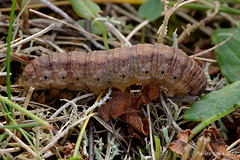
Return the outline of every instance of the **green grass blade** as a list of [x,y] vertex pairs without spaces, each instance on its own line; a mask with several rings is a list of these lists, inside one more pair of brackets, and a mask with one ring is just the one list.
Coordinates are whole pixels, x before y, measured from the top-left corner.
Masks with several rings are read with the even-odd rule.
[[[12,3],[12,7],[10,15],[9,28],[8,32],[7,47],[7,69],[6,67],[7,71],[7,87],[8,99],[11,100],[11,95],[10,80],[10,52],[11,48],[10,50],[11,41],[12,27],[14,15],[16,3],[16,0],[13,0]],[[11,106],[9,106],[9,110],[11,113],[12,118],[13,116],[13,111]]]
[[100,21],[97,21],[95,22],[99,29],[102,33],[103,34],[103,38],[104,46],[107,51],[109,50],[109,46],[107,40],[107,33],[105,29],[101,23]]
[[10,129],[25,128],[30,128],[35,127],[41,125],[38,123],[26,123],[26,124],[12,125],[8,125],[0,126],[0,129],[5,129],[6,128]]
[[16,104],[0,95],[0,101],[5,103],[10,106],[18,110],[23,113],[27,116],[31,118],[40,124],[44,126],[49,129],[51,129],[52,128],[50,124],[47,122],[38,117],[29,111],[25,109],[17,104]]

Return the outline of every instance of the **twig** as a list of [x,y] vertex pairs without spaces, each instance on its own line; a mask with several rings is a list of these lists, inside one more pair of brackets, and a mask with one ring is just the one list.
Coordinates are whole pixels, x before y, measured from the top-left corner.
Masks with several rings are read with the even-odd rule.
[[75,122],[71,125],[67,127],[64,131],[60,132],[59,132],[52,138],[52,142],[51,140],[50,143],[43,148],[39,153],[39,155],[43,154],[45,152],[50,148],[62,137],[66,134],[67,134],[69,130],[77,125],[83,121],[93,116],[94,115],[96,114],[93,113],[89,115],[83,118],[82,118],[79,120]]
[[14,147],[16,148],[12,148],[0,149],[0,154],[4,153],[17,152],[21,150],[21,148],[19,147]]
[[[98,3],[124,3],[135,4],[139,5],[146,1],[147,0],[92,0],[93,2]],[[57,6],[65,6],[70,5],[70,1],[68,0],[65,0],[61,1],[53,1],[52,3]],[[35,4],[31,4],[27,6],[28,10],[30,8],[38,8],[36,9],[42,8],[46,8],[46,5],[39,3],[33,3]],[[11,11],[11,8],[0,8],[0,12],[7,12]],[[19,10],[19,8],[16,8],[16,10]]]
[[117,5],[112,5],[112,8],[122,14],[134,20],[135,21],[140,23],[144,21],[144,20],[131,13],[130,13]]
[[[32,40],[33,39],[42,35],[55,27],[55,24],[51,24],[51,25],[39,32],[20,41],[12,45],[11,44],[11,49],[23,44],[24,44]],[[7,50],[7,48],[4,48],[0,50],[0,54],[2,52],[6,52]]]
[[93,51],[90,49],[92,48],[90,48],[84,43],[79,43],[78,41],[78,43],[70,41],[55,41],[55,45],[56,44],[60,45],[58,44],[70,45],[81,46],[87,50],[89,52]]
[[46,39],[43,39],[43,41],[44,41],[54,48],[59,52],[66,52],[64,50],[59,47],[59,46],[52,42]]
[[215,17],[219,10],[220,5],[219,2],[216,2],[215,5],[215,9],[213,13],[203,19],[199,22],[195,23],[191,25],[188,25],[188,26],[181,34],[178,39],[178,43],[182,42],[184,40],[185,36],[191,32],[195,29],[205,24]]
[[123,36],[123,34],[110,23],[108,22],[106,22],[104,23],[107,28],[122,42],[122,44],[126,43],[127,46],[132,46],[130,42]]
[[[76,27],[80,30],[84,32],[86,32],[84,28],[83,28],[73,19],[67,14],[62,10],[61,9],[50,2],[46,0],[37,0],[42,3],[43,3],[55,12],[57,13],[66,19]],[[103,46],[96,41],[95,40],[91,40],[92,37],[87,34],[84,34],[85,37],[89,39],[90,39],[90,40],[96,47],[101,49],[105,49],[104,46]]]
[[[104,25],[116,36],[119,41],[121,41],[122,44],[126,44],[126,46],[133,46],[131,44],[120,31],[116,28],[115,28],[113,24],[108,22],[107,20],[105,23],[104,21]],[[98,15],[101,19],[101,15],[97,14],[97,17]]]
[[122,136],[122,135],[114,131],[110,125],[105,122],[100,118],[96,115],[92,117],[94,118],[104,127],[109,131],[115,135],[113,136],[115,136],[119,139],[125,142],[126,145],[128,145],[128,143]]
[[[31,87],[30,88],[26,97],[23,107],[25,109],[27,109],[28,104],[29,104],[30,99],[33,93],[34,89],[35,88]],[[24,117],[24,113],[22,111],[21,114],[19,118],[18,124],[22,123],[22,121]]]
[[110,157],[111,147],[112,149],[111,145],[111,141],[113,143],[115,139],[115,137],[112,138],[112,140],[110,139],[111,133],[109,132],[107,132],[107,148],[106,146],[107,150],[105,156],[105,160],[108,160]]
[[131,147],[132,139],[131,137],[129,143],[127,150],[124,160],[127,160],[128,157],[130,157],[129,152]]
[[122,6],[130,12],[135,15],[138,16],[138,12],[134,6],[129,4],[130,3],[124,3],[120,5]]
[[173,126],[174,130],[178,133],[182,131],[182,130],[173,119],[173,118],[169,110],[168,106],[167,106],[165,101],[161,93],[160,94],[160,99],[164,110],[168,120],[169,124]]
[[[87,34],[87,35],[91,36],[91,38],[87,37],[86,38],[90,40],[92,40],[92,37],[97,38],[95,39],[103,41],[103,38],[99,36],[92,34],[84,30],[82,30],[77,27],[62,20],[57,19],[53,17],[47,15],[32,9],[29,9],[29,12],[31,12],[38,15],[38,16],[43,17],[48,19],[53,20],[60,23],[65,24],[65,25],[70,27],[78,31],[83,34]],[[109,40],[108,39],[108,43],[116,46],[120,46],[119,43]]]
[[110,96],[112,92],[112,89],[110,88],[109,87],[108,92],[104,97],[105,98],[101,98],[101,96],[98,101],[97,101],[90,107],[85,111],[84,112],[85,116],[86,115],[90,113],[92,112],[90,111],[92,111],[96,108],[101,106],[101,105],[105,104],[107,100],[111,98]]
[[[59,108],[49,119],[53,119],[54,118],[63,110],[71,104],[67,103],[66,104]],[[90,94],[87,94],[77,97],[70,101],[75,102],[76,102],[80,100],[94,95],[93,93],[88,93]]]
[[14,21],[13,24],[17,23],[16,22],[25,10],[30,2],[32,0],[28,0],[25,4],[23,8],[22,8],[20,12]]
[[[6,133],[7,131],[7,134],[15,140],[19,145],[25,149],[31,154],[35,157],[38,158],[37,154],[30,148],[21,140],[8,129],[6,127],[5,129],[4,129]],[[0,125],[0,126],[4,126],[1,122]]]
[[89,155],[88,159],[90,160],[94,160],[94,132],[93,125],[93,121],[91,118],[89,122],[89,128],[88,126],[89,130],[88,128],[89,132],[88,137],[89,142],[89,146],[88,149],[89,147],[88,152]]
[[237,140],[228,147],[227,148],[226,150],[229,151],[235,146],[240,143],[240,139]]
[[205,58],[199,57],[194,57],[192,58],[196,59],[209,62],[218,62],[214,59]]
[[[23,36],[22,36],[18,38],[12,41],[11,40],[11,45],[23,39]],[[0,48],[2,48],[6,46],[7,46],[6,42],[5,44],[0,45]]]
[[[181,17],[189,22],[193,24],[196,23],[197,23],[199,22],[192,17],[186,13],[182,11],[179,10],[179,11],[174,12],[177,13],[175,14]],[[213,31],[214,30],[207,26],[202,27],[204,26],[199,26],[199,29],[204,33],[209,36],[211,36],[211,35]]]
[[126,39],[129,40],[130,40],[131,37],[138,31],[150,22],[147,20],[146,20],[141,23],[131,31],[128,35]]
[[148,117],[149,129],[150,143],[151,149],[152,159],[155,160],[156,159],[155,155],[154,144],[153,140],[152,125],[150,112],[150,108],[148,103],[147,108],[147,113]]
[[216,45],[213,47],[204,51],[198,53],[190,56],[190,57],[194,57],[201,56],[211,51],[212,51],[217,48],[221,46],[230,40],[237,32],[236,30],[231,36],[224,41],[222,42],[217,45]]
[[170,17],[173,13],[175,11],[180,7],[183,5],[196,1],[197,0],[189,0],[182,3],[180,3],[184,0],[178,0],[172,8],[168,11],[168,1],[166,0],[162,0],[162,1],[164,4],[164,14],[165,14],[163,23],[159,28],[158,32],[157,33],[159,36],[157,41],[159,42],[157,43],[162,43],[163,40],[167,33],[168,27],[168,22],[170,18]]

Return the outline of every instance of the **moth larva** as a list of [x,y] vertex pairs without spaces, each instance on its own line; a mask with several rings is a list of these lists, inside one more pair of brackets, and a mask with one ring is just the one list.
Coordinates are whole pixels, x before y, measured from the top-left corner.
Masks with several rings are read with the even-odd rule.
[[70,90],[77,90],[89,89],[95,93],[97,93],[107,88],[114,87],[123,90],[127,87],[133,84],[138,83],[144,84],[150,82],[154,82],[158,84],[173,95],[179,96],[198,95],[206,87],[206,77],[202,68],[198,66],[196,62],[185,54],[182,50],[174,48],[161,44],[139,44],[131,47],[127,47],[112,49],[108,51],[79,52],[75,51],[67,53],[54,53],[42,56],[34,60],[29,64],[25,68],[19,79],[20,84],[27,88],[31,86],[38,90],[54,88],[62,89],[66,88]]

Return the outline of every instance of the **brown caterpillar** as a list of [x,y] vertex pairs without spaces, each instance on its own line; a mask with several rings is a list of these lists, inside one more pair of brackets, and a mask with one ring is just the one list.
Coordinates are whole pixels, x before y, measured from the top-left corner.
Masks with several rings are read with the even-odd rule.
[[95,93],[98,93],[102,90],[113,87],[123,90],[127,87],[133,84],[138,83],[144,84],[150,82],[154,82],[158,84],[172,95],[181,96],[189,96],[198,95],[205,89],[206,83],[206,77],[202,68],[198,66],[196,62],[185,54],[182,50],[174,48],[161,44],[139,44],[131,47],[127,47],[112,49],[108,51],[79,52],[75,51],[68,53],[54,53],[42,56],[34,60],[29,64],[25,68],[19,79],[19,83],[26,88],[33,87],[38,90],[48,89],[53,88],[75,90],[79,91],[88,88]]

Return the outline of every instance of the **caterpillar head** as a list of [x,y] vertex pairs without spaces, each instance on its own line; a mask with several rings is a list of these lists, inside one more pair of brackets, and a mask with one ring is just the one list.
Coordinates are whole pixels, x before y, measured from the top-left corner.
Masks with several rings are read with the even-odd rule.
[[[37,90],[48,89],[50,87],[49,84],[52,83],[52,77],[47,77],[46,74],[42,74],[42,73],[36,71],[36,70],[31,63],[24,68],[24,70],[20,76],[18,80],[19,85],[23,86],[23,88],[28,89],[31,87],[33,87]],[[49,70],[48,72],[50,72]]]
[[27,65],[24,69],[24,70],[20,76],[18,80],[19,85],[23,86],[23,88],[28,89],[32,86],[33,87],[35,87],[36,86],[34,82],[34,79],[38,78],[37,77],[36,71],[35,70],[31,65]]

